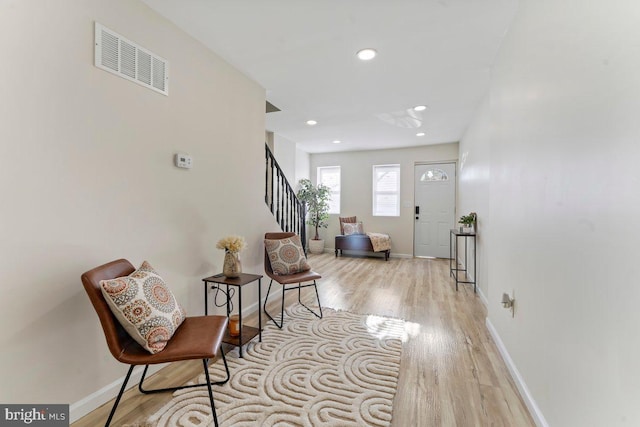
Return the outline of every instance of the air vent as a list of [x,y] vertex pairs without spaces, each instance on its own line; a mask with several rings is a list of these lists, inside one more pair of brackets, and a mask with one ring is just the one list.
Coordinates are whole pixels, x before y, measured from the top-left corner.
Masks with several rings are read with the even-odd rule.
[[109,72],[168,96],[168,61],[149,51],[96,22],[95,27],[95,66]]

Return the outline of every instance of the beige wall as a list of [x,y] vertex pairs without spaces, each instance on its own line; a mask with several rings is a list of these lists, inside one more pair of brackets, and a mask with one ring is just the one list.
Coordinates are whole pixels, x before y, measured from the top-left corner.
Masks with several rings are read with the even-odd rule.
[[[460,182],[461,206],[482,210],[480,226],[488,271],[489,326],[494,328],[526,387],[540,425],[564,426],[623,426],[640,425],[639,311],[640,287],[635,284],[635,256],[640,233],[634,223],[640,212],[638,161],[640,154],[640,82],[638,78],[640,34],[640,6],[632,2],[523,0],[513,25],[504,42],[495,64],[489,97],[460,145],[461,159],[466,155]],[[516,310],[514,319],[499,303],[503,291],[515,291]],[[479,191],[489,204],[476,200]]]
[[[264,204],[264,168],[264,90],[138,1],[128,0],[71,0],[63,1],[4,1],[0,6],[0,48],[4,59],[0,74],[0,142],[4,161],[0,171],[0,285],[3,291],[0,313],[0,379],[0,401],[6,403],[74,403],[125,375],[126,367],[114,361],[107,349],[98,321],[80,283],[81,273],[97,265],[124,256],[137,265],[146,259],[159,270],[190,314],[203,314],[202,278],[220,270],[224,253],[214,247],[218,239],[231,233],[245,236],[250,246],[242,255],[245,271],[262,272],[262,233],[277,229]],[[93,66],[93,29],[95,20],[170,61],[169,97],[165,97]],[[171,157],[179,150],[193,155],[194,167],[190,171],[174,168]]]
[[[398,256],[413,256],[413,240],[414,218],[413,214],[414,190],[414,164],[422,162],[449,161],[456,160],[458,156],[458,143],[451,143],[410,148],[319,154],[312,154],[310,173],[312,181],[315,182],[317,166],[341,166],[341,215],[331,215],[329,227],[321,231],[321,235],[325,240],[325,249],[334,249],[334,236],[339,233],[339,216],[357,216],[359,221],[363,222],[365,232],[377,232],[389,234],[392,239],[392,254]],[[372,217],[372,166],[381,164],[401,164],[401,208],[399,217]]]

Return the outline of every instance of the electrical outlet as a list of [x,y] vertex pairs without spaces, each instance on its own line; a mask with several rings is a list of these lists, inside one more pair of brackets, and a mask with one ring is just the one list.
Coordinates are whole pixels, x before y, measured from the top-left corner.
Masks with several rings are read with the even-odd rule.
[[504,308],[510,309],[511,313],[512,313],[512,317],[515,317],[515,299],[514,295],[515,293],[516,292],[512,291],[512,296],[507,293],[503,293],[501,303],[502,304]]

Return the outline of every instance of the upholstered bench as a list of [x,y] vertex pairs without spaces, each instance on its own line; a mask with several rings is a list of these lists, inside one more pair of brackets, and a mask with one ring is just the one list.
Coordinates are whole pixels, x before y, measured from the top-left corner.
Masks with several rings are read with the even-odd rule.
[[[342,250],[349,250],[371,252],[384,254],[385,261],[389,260],[390,250],[390,246],[388,245],[381,250],[375,250],[370,236],[362,233],[362,229],[358,234],[345,234],[345,224],[357,224],[356,217],[339,217],[340,223],[341,235],[335,236],[335,256],[342,255]],[[369,233],[378,235],[378,233]]]
[[[369,236],[365,235],[339,235],[335,237],[335,254],[337,258],[339,251],[342,256],[342,250],[351,250],[371,252],[375,252],[372,246]],[[389,249],[382,251],[386,262],[389,258],[390,250]]]

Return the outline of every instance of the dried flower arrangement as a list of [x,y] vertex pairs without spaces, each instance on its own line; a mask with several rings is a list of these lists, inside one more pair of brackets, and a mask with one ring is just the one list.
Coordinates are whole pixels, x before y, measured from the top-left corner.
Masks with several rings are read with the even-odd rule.
[[241,236],[231,235],[233,236],[228,236],[221,239],[217,242],[216,249],[223,249],[227,252],[232,252],[237,253],[244,249],[246,245],[245,239]]

